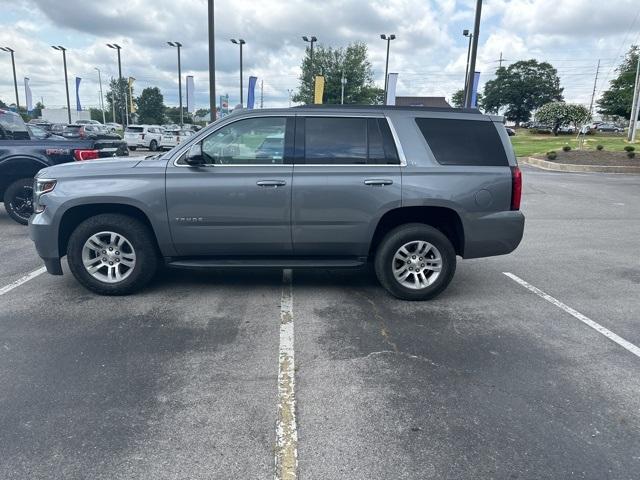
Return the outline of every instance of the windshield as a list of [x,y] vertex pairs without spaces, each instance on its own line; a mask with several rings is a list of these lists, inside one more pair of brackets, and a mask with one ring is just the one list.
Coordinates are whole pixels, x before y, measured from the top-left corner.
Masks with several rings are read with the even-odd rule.
[[18,115],[11,112],[4,111],[0,111],[0,126],[10,133],[21,132],[27,132],[26,126],[23,120]]

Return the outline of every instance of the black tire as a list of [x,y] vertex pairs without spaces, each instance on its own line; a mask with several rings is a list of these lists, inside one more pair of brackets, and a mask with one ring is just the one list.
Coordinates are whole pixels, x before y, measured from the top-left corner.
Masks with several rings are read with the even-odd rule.
[[136,151],[137,147],[133,146],[129,146],[129,148],[128,146],[129,150],[134,151]]
[[154,152],[157,151],[158,147],[158,144],[156,140],[151,140],[149,147],[149,150]]
[[33,206],[32,202],[33,192],[33,178],[22,178],[10,184],[5,191],[3,199],[6,211],[13,220],[23,225],[27,225],[30,217],[33,212]]
[[[125,215],[117,214],[102,214],[90,218],[79,224],[73,232],[69,240],[67,251],[67,258],[70,269],[76,279],[87,289],[101,295],[126,295],[141,289],[151,281],[157,271],[159,260],[153,235],[147,226],[136,219]],[[129,241],[135,252],[136,260],[131,272],[125,279],[115,283],[108,283],[95,278],[86,269],[83,263],[82,254],[85,243],[91,236],[104,231],[114,232],[125,237]]]
[[[387,234],[377,248],[375,256],[375,269],[378,280],[385,289],[395,297],[405,300],[419,301],[432,299],[446,289],[453,277],[456,267],[456,256],[455,251],[450,241],[442,232],[428,225],[415,223],[399,226]],[[394,256],[401,247],[413,241],[426,241],[436,248],[440,254],[442,262],[441,271],[433,283],[422,288],[409,288],[401,284],[393,275]]]

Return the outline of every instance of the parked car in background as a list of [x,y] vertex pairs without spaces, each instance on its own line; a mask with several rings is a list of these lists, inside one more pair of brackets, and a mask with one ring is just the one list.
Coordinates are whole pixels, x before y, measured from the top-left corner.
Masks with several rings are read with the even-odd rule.
[[96,162],[74,167],[53,167],[42,170],[36,177],[35,214],[30,221],[30,236],[49,273],[62,275],[61,257],[66,255],[71,272],[85,288],[103,295],[123,295],[141,289],[151,280],[161,264],[182,268],[310,268],[363,267],[370,261],[382,286],[399,299],[427,300],[441,293],[453,278],[458,257],[475,258],[511,253],[523,237],[524,217],[520,210],[522,176],[502,122],[495,117],[458,109],[373,106],[359,107],[320,106],[239,112],[225,117],[166,153],[141,160]]
[[105,127],[109,133],[115,133],[118,131],[123,129],[122,125],[119,124],[114,122],[106,122]]
[[51,138],[37,139],[29,131],[39,128],[33,125],[27,126],[20,116],[13,112],[0,109],[0,201],[3,201],[6,211],[13,220],[26,225],[29,218],[33,211],[33,178],[40,169],[61,163],[90,160],[99,158],[128,155],[126,144],[122,140],[96,139],[75,139],[59,141]]
[[611,123],[600,123],[594,128],[598,132],[607,132],[620,133],[625,131],[625,129],[624,128]]
[[155,125],[131,125],[125,128],[124,138],[130,150],[134,151],[138,148],[147,148],[152,151],[159,150],[162,140],[163,131],[162,127]]
[[564,126],[560,126],[558,130],[558,133],[563,134],[572,134],[576,133],[576,129],[574,126],[570,125],[562,125]]
[[167,130],[165,129],[162,135],[160,146],[161,149],[169,149],[173,148],[178,145],[186,139],[194,134],[194,132],[190,130],[179,129],[177,130]]
[[27,128],[29,131],[31,138],[40,140],[47,139],[59,141],[61,140],[63,141],[67,140],[63,136],[52,133],[43,129],[36,125],[27,124]]
[[64,124],[52,124],[50,130],[51,133],[57,135],[62,136],[64,129],[66,125]]
[[52,126],[51,122],[45,121],[47,120],[37,119],[32,119],[26,124],[29,125],[36,126],[43,130],[48,131],[50,130]]

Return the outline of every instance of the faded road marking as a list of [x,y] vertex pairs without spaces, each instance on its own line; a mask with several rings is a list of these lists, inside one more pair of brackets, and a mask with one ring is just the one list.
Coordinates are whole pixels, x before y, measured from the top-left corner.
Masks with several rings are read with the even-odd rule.
[[502,272],[508,277],[537,295],[563,310],[598,332],[624,348],[638,357],[640,357],[640,348],[621,337],[570,307],[513,274],[508,272]]
[[281,303],[278,387],[278,412],[276,430],[275,470],[274,480],[292,480],[297,478],[297,431],[294,375],[295,371],[294,356],[294,334],[292,286],[292,271],[286,268],[283,272],[283,285]]
[[31,272],[15,281],[5,286],[0,288],[0,296],[1,296],[7,293],[23,284],[45,272],[46,268],[43,267]]

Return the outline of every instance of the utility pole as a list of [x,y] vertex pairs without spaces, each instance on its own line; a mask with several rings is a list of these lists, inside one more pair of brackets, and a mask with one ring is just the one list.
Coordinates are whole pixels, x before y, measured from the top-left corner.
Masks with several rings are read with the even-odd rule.
[[632,103],[629,127],[628,137],[628,141],[632,141],[635,135],[636,126],[637,122],[637,117],[638,91],[640,87],[640,55],[637,60],[637,64],[635,80],[634,85],[634,93]]
[[470,62],[467,83],[468,87],[465,102],[465,107],[470,109],[471,104],[473,85],[473,80],[475,75],[478,41],[480,26],[482,4],[482,0],[477,0],[475,16],[474,29]]
[[69,124],[71,124],[71,115],[69,94],[68,83],[67,69],[66,58],[66,49],[62,46],[52,46],[53,50],[62,51],[63,57],[64,75],[65,79],[66,97],[67,101],[68,119]]
[[[114,123],[118,123],[116,122],[115,107],[115,97],[112,91],[112,122]],[[111,76],[111,81],[113,81],[113,79]]]
[[93,69],[97,70],[99,78],[100,96],[100,106],[102,113],[103,121],[103,125],[106,124],[106,120],[104,108],[104,102],[102,86],[101,79],[101,73],[99,68],[95,67]]
[[208,0],[208,38],[209,60],[209,75],[210,117],[211,123],[217,119],[216,102],[217,104],[216,95],[216,91],[215,84],[216,80],[215,75],[215,50],[214,7],[214,0]]
[[590,104],[589,111],[589,115],[591,118],[593,107],[596,91],[598,78],[599,74],[600,64],[600,59],[598,59],[596,72],[594,82],[592,94]]
[[16,107],[18,113],[20,109],[17,82],[16,71],[15,66],[14,51],[12,48],[8,47],[0,47],[0,50],[10,53],[11,57],[12,67],[13,71],[14,85],[16,100]]
[[637,64],[635,81],[634,86],[634,94],[632,103],[631,114],[628,136],[628,141],[634,142],[637,126],[638,111],[640,84],[640,54],[637,59]]
[[264,90],[264,84],[263,80],[261,80],[260,95],[260,106],[261,110],[263,108]]
[[503,54],[504,53],[500,52],[500,57],[498,61],[499,63],[499,67],[497,68],[502,68],[502,64],[504,60],[505,61],[503,58]]
[[[344,94],[345,86],[347,82],[347,80],[344,76],[344,72],[342,72],[341,79],[341,105],[344,104]],[[386,102],[386,97],[385,100]]]

